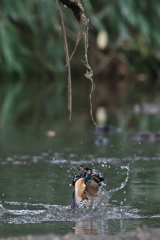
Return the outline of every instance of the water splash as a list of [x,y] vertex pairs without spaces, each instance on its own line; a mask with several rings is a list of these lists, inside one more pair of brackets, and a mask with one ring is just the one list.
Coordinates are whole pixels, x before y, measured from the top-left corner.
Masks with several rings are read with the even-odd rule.
[[120,186],[114,189],[112,189],[109,191],[109,195],[110,193],[112,197],[113,193],[114,193],[122,189],[126,186],[127,182],[128,182],[130,169],[129,165],[127,166],[121,166],[121,169],[126,169],[127,170],[126,177],[124,181],[125,182],[122,182]]
[[[52,221],[76,221],[80,220],[93,219],[93,218],[106,220],[107,219],[121,219],[136,218],[138,217],[136,209],[132,210],[130,206],[124,206],[116,207],[111,204],[107,204],[102,203],[98,206],[94,208],[94,211],[92,207],[85,208],[81,208],[73,210],[68,206],[55,205],[35,204],[28,203],[24,205],[23,203],[18,203],[17,201],[18,206],[24,207],[25,205],[25,208],[18,210],[15,209],[13,210],[8,209],[3,207],[3,211],[0,211],[0,213],[1,221],[12,224],[36,223],[38,223]],[[27,209],[30,207],[37,207],[42,205],[44,209],[38,210],[40,209],[32,209],[34,210]],[[7,203],[11,206],[16,206],[15,202],[9,202]],[[7,205],[6,202],[5,205]]]
[[[96,229],[96,225],[95,221],[97,222],[97,226],[101,226],[101,232],[104,228],[106,228],[108,220],[120,220],[135,219],[144,218],[148,216],[140,215],[138,209],[133,207],[130,205],[123,205],[115,206],[109,202],[113,194],[118,191],[124,188],[128,182],[129,179],[130,169],[129,165],[125,166],[121,166],[121,170],[126,170],[126,176],[123,182],[117,187],[108,191],[104,190],[96,199],[91,205],[87,205],[83,208],[71,209],[71,207],[69,206],[55,205],[39,203],[19,202],[18,201],[14,202],[5,201],[0,203],[0,220],[5,223],[12,224],[40,223],[47,222],[51,222],[58,221],[65,222],[63,221],[75,222],[74,231],[81,231],[83,227],[87,232],[92,227],[98,231],[100,231]],[[150,218],[160,217],[159,214],[155,216],[150,216]]]
[[1,203],[0,207],[0,211],[1,221],[12,224],[37,223],[52,221],[76,221],[90,219],[101,219],[105,220],[110,219],[119,219],[138,218],[139,216],[136,209],[133,210],[130,206],[122,206],[116,207],[109,203],[111,196],[117,191],[125,187],[128,181],[129,177],[129,166],[122,166],[121,169],[127,169],[127,174],[124,182],[122,182],[120,186],[116,188],[109,191],[103,191],[101,195],[98,196],[92,204],[85,205],[85,207],[81,208],[77,208],[73,210],[70,206],[54,205],[38,203],[36,204],[25,202],[10,202],[4,201],[4,207]]

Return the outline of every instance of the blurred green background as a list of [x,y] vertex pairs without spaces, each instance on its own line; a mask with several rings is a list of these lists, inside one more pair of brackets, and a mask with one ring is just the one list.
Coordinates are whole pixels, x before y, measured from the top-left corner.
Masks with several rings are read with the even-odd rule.
[[[160,56],[160,32],[159,28],[160,12],[160,2],[157,0],[152,1],[146,0],[91,0],[82,0],[86,15],[90,19],[89,28],[89,51],[88,55],[90,64],[94,72],[94,79],[96,86],[92,99],[93,103],[93,115],[95,116],[97,107],[102,106],[107,109],[108,117],[108,123],[122,128],[133,127],[142,130],[154,130],[158,128],[160,117],[160,96],[159,92],[160,88],[160,72],[159,68]],[[0,0],[0,113],[0,124],[3,128],[20,123],[38,126],[46,125],[51,126],[59,119],[68,121],[69,114],[67,108],[67,70],[65,64],[65,55],[63,47],[63,39],[57,17],[56,12],[57,8],[55,0]],[[89,95],[91,84],[89,80],[85,78],[85,66],[83,65],[84,55],[84,43],[81,41],[71,62],[73,97],[73,120],[77,119],[83,123],[91,123],[89,101]],[[79,26],[71,10],[62,6],[70,53],[74,48],[75,43]]]

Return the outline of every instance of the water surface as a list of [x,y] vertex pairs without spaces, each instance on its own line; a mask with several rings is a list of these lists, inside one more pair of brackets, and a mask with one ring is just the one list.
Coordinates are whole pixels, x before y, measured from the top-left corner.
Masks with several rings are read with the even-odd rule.
[[[106,134],[100,135],[91,130],[87,131],[84,129],[81,133],[77,131],[72,132],[72,128],[68,127],[67,132],[56,132],[56,136],[51,138],[47,137],[45,130],[34,132],[30,130],[23,129],[19,130],[2,132],[0,142],[0,237],[14,236],[30,234],[45,234],[49,233],[64,234],[70,232],[77,234],[84,234],[106,235],[133,230],[137,227],[141,227],[145,225],[151,227],[160,227],[160,218],[159,203],[160,195],[159,191],[160,185],[160,158],[159,143],[147,144],[148,143],[128,141],[127,133]],[[89,167],[98,169],[102,171],[107,182],[104,194],[95,204],[87,208],[83,209],[72,210],[70,206],[70,202],[72,191],[71,180],[74,175],[78,173],[77,164],[83,164]]]

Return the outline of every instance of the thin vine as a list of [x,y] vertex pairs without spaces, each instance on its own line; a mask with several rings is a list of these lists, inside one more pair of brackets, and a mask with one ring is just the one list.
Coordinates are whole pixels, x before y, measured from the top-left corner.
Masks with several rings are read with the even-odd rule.
[[[70,112],[70,116],[69,118],[71,121],[72,109],[72,98],[71,79],[71,72],[70,63],[71,59],[75,52],[79,42],[82,36],[84,37],[84,53],[85,51],[84,58],[84,65],[86,66],[86,70],[85,77],[91,81],[91,89],[89,97],[90,103],[90,114],[93,122],[97,127],[97,125],[93,117],[92,98],[92,94],[95,88],[95,85],[93,79],[93,71],[90,65],[89,66],[88,55],[88,32],[89,28],[88,27],[89,19],[86,18],[84,11],[84,9],[80,1],[81,0],[56,0],[58,8],[58,15],[60,20],[60,24],[62,29],[64,40],[64,47],[66,55],[66,64],[68,68],[68,108]],[[67,41],[66,33],[64,24],[61,9],[61,4],[62,4],[71,9],[80,25],[80,30],[78,33],[76,44],[72,54],[69,56],[68,46]]]

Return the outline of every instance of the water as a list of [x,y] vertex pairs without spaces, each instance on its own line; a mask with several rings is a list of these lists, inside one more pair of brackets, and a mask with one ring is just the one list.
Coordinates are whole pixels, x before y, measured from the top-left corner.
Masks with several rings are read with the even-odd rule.
[[[160,186],[160,152],[159,143],[149,144],[129,141],[127,137],[127,133],[98,135],[90,130],[82,129],[72,132],[72,126],[67,128],[67,132],[60,131],[56,130],[56,136],[51,138],[47,137],[45,130],[34,132],[30,130],[23,129],[14,131],[10,130],[1,133],[0,150],[0,237],[14,236],[30,234],[44,234],[51,233],[62,234],[73,232],[76,234],[84,234],[106,235],[133,230],[137,227],[141,227],[145,225],[152,227],[160,227],[160,217],[159,204],[160,194],[159,190]],[[70,201],[72,192],[71,179],[74,174],[78,173],[77,164],[83,164],[90,167],[99,169],[103,173],[107,183],[103,196],[93,205],[89,207],[80,209],[72,210],[70,206]],[[103,141],[103,137],[108,140]]]

